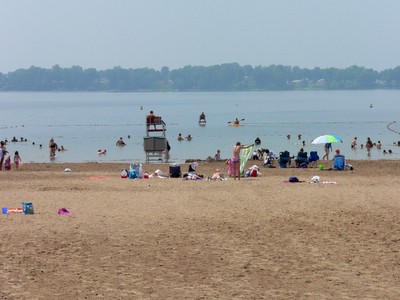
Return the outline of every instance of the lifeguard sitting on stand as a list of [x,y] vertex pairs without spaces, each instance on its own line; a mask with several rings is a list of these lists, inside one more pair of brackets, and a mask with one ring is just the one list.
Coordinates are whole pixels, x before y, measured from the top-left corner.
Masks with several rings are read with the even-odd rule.
[[156,129],[156,127],[155,118],[157,117],[154,113],[153,111],[149,111],[151,112],[147,115],[146,120],[146,124],[149,130],[150,125],[152,124],[154,125],[154,129]]
[[[146,123],[147,133],[150,132],[164,132],[166,131],[165,124],[160,116],[156,116],[153,111],[150,111],[146,118]],[[155,128],[151,129],[150,128],[152,124],[154,127]]]

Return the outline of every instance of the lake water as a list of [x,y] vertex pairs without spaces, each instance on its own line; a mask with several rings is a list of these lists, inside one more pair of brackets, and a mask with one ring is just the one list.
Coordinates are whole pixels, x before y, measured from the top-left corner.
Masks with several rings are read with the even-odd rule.
[[[305,151],[317,150],[323,156],[323,145],[312,145],[310,141],[321,134],[332,134],[342,137],[343,143],[333,143],[334,149],[338,148],[350,159],[400,159],[400,147],[394,146],[393,142],[400,140],[400,135],[387,129],[388,122],[397,121],[390,127],[396,131],[400,131],[400,91],[372,90],[374,91],[328,91],[230,92],[165,93],[23,93],[14,92],[0,93],[1,114],[0,123],[0,139],[8,141],[7,148],[11,154],[18,150],[24,162],[49,162],[48,141],[53,137],[59,146],[63,145],[67,151],[57,153],[56,162],[144,162],[143,138],[145,134],[145,117],[151,109],[167,123],[167,137],[171,146],[170,161],[181,162],[188,158],[205,159],[220,149],[223,158],[230,157],[233,145],[238,141],[247,144],[253,143],[257,136],[263,141],[260,147],[271,149],[276,152],[287,150],[294,154],[298,152],[301,142],[305,141]],[[370,157],[364,149],[351,150],[350,144],[354,136],[358,137],[359,144],[364,144],[368,136],[373,142],[382,141],[382,150],[372,149]],[[245,119],[244,126],[236,127],[228,126],[228,122],[236,118]],[[208,124],[204,127],[198,126],[198,118],[201,112],[205,112]],[[176,141],[179,133],[192,135],[192,141]],[[123,137],[127,145],[122,148],[114,146],[118,137]],[[107,154],[101,157],[97,154],[97,149],[107,149]],[[18,139],[26,138],[27,142],[10,142],[14,136]],[[391,149],[393,154],[382,154],[383,149]],[[286,139],[287,134],[291,134],[291,140]],[[301,140],[297,138],[298,133],[302,135]]]

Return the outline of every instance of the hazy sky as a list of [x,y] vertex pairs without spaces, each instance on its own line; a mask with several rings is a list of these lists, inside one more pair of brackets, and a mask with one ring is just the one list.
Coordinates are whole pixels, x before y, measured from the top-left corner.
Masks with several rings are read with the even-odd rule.
[[334,67],[343,68],[355,65],[381,70],[400,66],[400,0],[239,0],[0,0],[0,73],[33,66],[49,68],[57,64],[64,68],[78,65],[84,68],[108,69],[117,66],[128,68],[148,67],[158,69],[164,66],[174,69],[188,65],[198,65],[207,66],[235,62],[241,65],[264,66],[279,64],[308,68],[321,67]]

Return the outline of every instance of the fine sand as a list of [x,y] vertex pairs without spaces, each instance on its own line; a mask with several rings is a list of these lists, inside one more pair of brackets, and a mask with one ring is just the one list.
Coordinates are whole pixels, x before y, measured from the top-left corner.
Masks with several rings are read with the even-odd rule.
[[[314,168],[302,169],[261,169],[262,177],[220,181],[168,179],[120,179],[120,169],[129,167],[124,164],[26,164],[18,171],[0,172],[2,207],[21,207],[21,201],[33,202],[35,215],[16,214],[0,215],[1,247],[0,299],[400,299],[400,161],[352,161],[353,171],[322,171]],[[200,162],[198,172],[210,176],[217,167],[227,174],[224,162]],[[159,169],[168,174],[168,165],[145,164],[144,170],[152,172]],[[58,209],[64,207],[75,213],[71,215],[57,215]],[[327,183],[314,184],[309,181],[315,174]],[[285,183],[291,175],[297,176],[303,183]],[[186,172],[188,164],[182,164],[182,170]],[[71,168],[71,173],[64,172],[64,168]]]

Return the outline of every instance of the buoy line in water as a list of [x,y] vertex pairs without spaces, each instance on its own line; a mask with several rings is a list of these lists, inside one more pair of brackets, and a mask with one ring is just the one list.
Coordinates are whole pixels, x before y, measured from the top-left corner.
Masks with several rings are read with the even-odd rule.
[[395,130],[389,127],[393,124],[397,122],[395,121],[393,121],[391,122],[387,125],[387,129],[395,133],[400,134],[400,132]]

